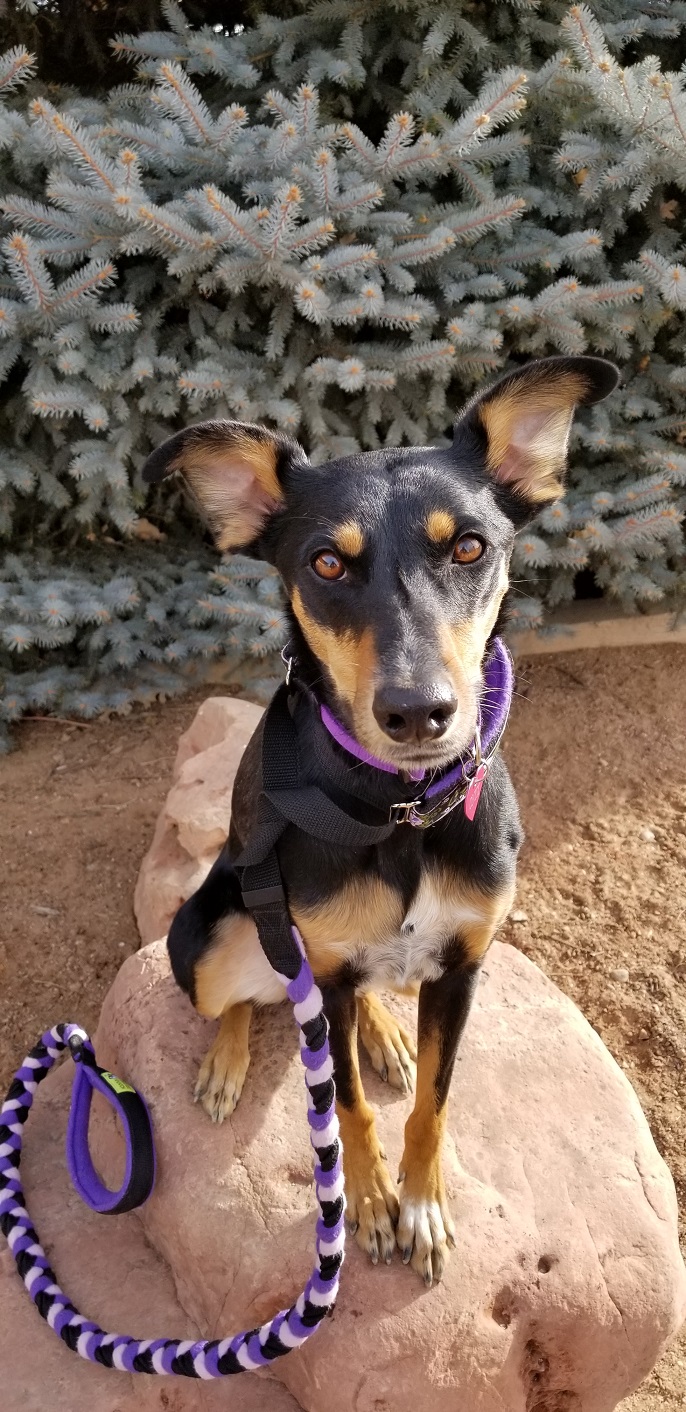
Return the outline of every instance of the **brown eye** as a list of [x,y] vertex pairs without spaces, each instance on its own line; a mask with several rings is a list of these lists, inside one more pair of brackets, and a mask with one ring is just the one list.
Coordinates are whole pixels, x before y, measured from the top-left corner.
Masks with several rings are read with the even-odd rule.
[[453,552],[453,560],[458,563],[463,564],[470,564],[477,561],[484,553],[484,543],[474,535],[464,535],[456,542]]
[[311,562],[313,570],[320,578],[331,581],[341,579],[345,574],[345,569],[343,564],[336,554],[326,549],[317,554]]

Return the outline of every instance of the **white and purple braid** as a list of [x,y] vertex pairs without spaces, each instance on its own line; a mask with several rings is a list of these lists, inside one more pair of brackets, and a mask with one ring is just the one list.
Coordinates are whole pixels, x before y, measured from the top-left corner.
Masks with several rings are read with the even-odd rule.
[[23,1282],[42,1317],[69,1348],[86,1360],[123,1371],[210,1379],[257,1369],[301,1346],[335,1305],[344,1253],[344,1189],[332,1064],[322,998],[303,950],[296,928],[292,928],[301,956],[301,968],[293,981],[281,976],[300,1031],[300,1047],[309,1099],[307,1112],[311,1139],[317,1158],[313,1176],[320,1213],[316,1228],[316,1264],[303,1292],[289,1309],[281,1311],[267,1324],[222,1340],[136,1339],[128,1335],[108,1333],[78,1312],[58,1284],[27,1211],[19,1173],[24,1127],[37,1087],[74,1035],[88,1040],[80,1026],[62,1023],[45,1032],[16,1073],[0,1113],[0,1227],[7,1239]]

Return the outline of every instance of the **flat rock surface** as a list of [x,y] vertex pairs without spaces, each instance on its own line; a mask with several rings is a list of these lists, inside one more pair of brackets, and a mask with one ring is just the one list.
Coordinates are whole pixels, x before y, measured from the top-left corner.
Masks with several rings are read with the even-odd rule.
[[[75,1408],[77,1391],[93,1380],[89,1412],[228,1406],[326,1412],[608,1412],[647,1373],[684,1314],[686,1279],[676,1238],[676,1204],[670,1175],[658,1154],[632,1088],[577,1009],[524,956],[496,943],[489,954],[456,1071],[450,1102],[445,1174],[459,1239],[442,1284],[429,1291],[399,1261],[375,1270],[350,1241],[338,1309],[303,1349],[274,1365],[268,1376],[232,1378],[230,1388],[136,1378],[84,1367],[43,1328],[11,1278],[6,1283],[19,1343],[42,1350],[72,1400],[55,1406]],[[218,1129],[190,1099],[194,1074],[214,1028],[195,1014],[169,975],[165,947],[158,942],[127,960],[105,1003],[97,1040],[98,1058],[144,1091],[154,1115],[159,1165],[158,1187],[140,1216],[100,1219],[83,1213],[76,1198],[47,1183],[64,1127],[64,1078],[46,1081],[51,1118],[32,1118],[28,1152],[29,1200],[67,1290],[104,1324],[137,1333],[222,1336],[259,1323],[296,1296],[311,1266],[315,1212],[301,1070],[289,1009],[266,1009],[253,1024],[253,1060],[241,1101],[232,1119]],[[396,1171],[409,1102],[382,1085],[367,1065],[363,1074],[392,1170]],[[99,1112],[92,1125],[95,1155],[111,1180],[121,1155],[113,1121]],[[21,1376],[36,1372],[36,1396],[2,1403],[7,1412],[31,1412],[47,1389],[39,1363],[28,1359]],[[412,1022],[413,1003],[392,999],[393,1008]],[[62,1211],[74,1222],[69,1239]]]

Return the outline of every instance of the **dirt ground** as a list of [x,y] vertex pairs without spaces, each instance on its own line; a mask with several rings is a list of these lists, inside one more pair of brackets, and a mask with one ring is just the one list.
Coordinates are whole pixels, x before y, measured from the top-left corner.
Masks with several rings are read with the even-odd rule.
[[[674,1175],[686,1234],[685,1074],[686,1064],[686,749],[686,648],[666,647],[557,655],[518,662],[518,693],[505,751],[517,786],[527,838],[522,857],[518,900],[501,936],[536,961],[585,1013],[635,1085],[657,1142]],[[40,720],[21,725],[16,752],[0,763],[0,835],[3,863],[3,925],[0,934],[0,1081],[4,1082],[43,1026],[63,1017],[94,1027],[103,996],[123,958],[138,946],[131,902],[136,874],[168,785],[177,741],[205,693],[124,718],[80,726]],[[686,1335],[681,1336],[621,1412],[655,1412],[686,1407]]]

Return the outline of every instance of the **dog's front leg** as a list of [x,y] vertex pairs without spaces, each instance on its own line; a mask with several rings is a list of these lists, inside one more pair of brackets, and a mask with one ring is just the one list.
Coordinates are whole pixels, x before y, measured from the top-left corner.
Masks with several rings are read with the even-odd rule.
[[478,973],[478,964],[464,964],[435,981],[422,983],[419,994],[417,1083],[415,1105],[405,1128],[405,1144],[399,1178],[401,1189],[397,1241],[405,1263],[410,1262],[427,1286],[441,1279],[450,1248],[454,1246],[454,1228],[446,1199],[441,1159],[447,1100],[457,1047],[468,1016]]
[[376,1132],[373,1113],[365,1098],[359,1071],[357,1047],[357,1004],[353,986],[323,986],[324,1005],[330,1028],[330,1041],[337,1095],[337,1110],[342,1138],[347,1217],[358,1243],[376,1265],[380,1258],[390,1264],[395,1245],[395,1226],[398,1215],[398,1200]]

